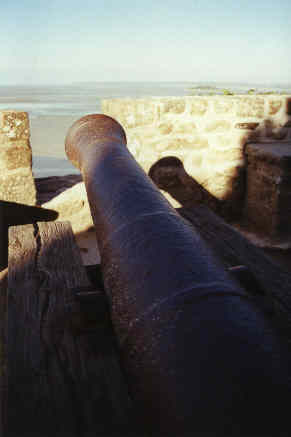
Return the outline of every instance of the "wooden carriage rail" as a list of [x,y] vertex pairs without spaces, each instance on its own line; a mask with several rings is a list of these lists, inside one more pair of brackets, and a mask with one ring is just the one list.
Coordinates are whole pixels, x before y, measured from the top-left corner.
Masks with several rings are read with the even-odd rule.
[[204,205],[196,205],[190,208],[183,207],[177,209],[181,216],[199,232],[203,239],[213,251],[215,255],[221,262],[224,268],[229,268],[241,265],[245,267],[246,273],[240,281],[248,281],[249,287],[243,286],[246,290],[270,315],[283,336],[290,342],[291,340],[291,274],[267,255],[262,250],[253,244],[232,226],[228,224],[221,218]]

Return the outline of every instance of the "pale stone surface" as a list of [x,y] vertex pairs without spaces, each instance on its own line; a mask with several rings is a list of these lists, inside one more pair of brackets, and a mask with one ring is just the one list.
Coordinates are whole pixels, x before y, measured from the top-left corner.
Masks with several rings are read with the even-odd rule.
[[215,99],[213,107],[214,107],[214,112],[217,114],[228,114],[234,111],[235,104],[234,100],[230,100],[229,97],[225,97],[221,96],[221,97]]
[[177,99],[172,99],[165,102],[163,106],[163,112],[168,113],[168,112],[176,114],[180,114],[184,112],[186,107],[184,99],[175,98]]
[[168,139],[155,140],[155,145],[157,152],[168,150],[170,154],[174,150],[178,150],[176,151],[188,149],[189,151],[194,150],[200,149],[204,149],[208,147],[208,139],[204,136],[200,136],[186,137],[180,136],[178,137],[172,136]]
[[250,96],[243,95],[239,96],[195,96],[134,99],[124,99],[105,101],[104,112],[111,116],[125,113],[132,116],[131,127],[125,126],[128,139],[129,149],[146,172],[151,166],[161,158],[168,156],[176,156],[183,162],[185,170],[200,183],[206,187],[210,187],[212,194],[220,198],[226,195],[236,203],[241,197],[245,180],[245,169],[246,163],[244,152],[246,144],[250,142],[258,142],[291,141],[291,96]]
[[269,115],[273,115],[277,113],[279,111],[283,104],[282,99],[270,99],[269,102]]
[[263,118],[264,114],[264,99],[260,97],[241,97],[238,102],[238,104],[236,114],[239,117],[252,117]]
[[25,146],[20,145],[16,142],[9,145],[4,145],[0,146],[0,168],[2,172],[5,170],[14,170],[20,168],[29,167],[31,170],[32,160],[32,152],[27,142]]
[[169,123],[165,122],[167,123],[160,123],[157,128],[160,133],[164,135],[166,135],[170,134],[173,130],[173,126],[172,124],[168,122]]
[[29,127],[29,120],[27,112],[13,111],[0,111],[0,132],[3,142],[3,136],[8,141],[12,141],[20,139],[28,139],[30,134]]
[[[38,204],[50,208],[56,209],[61,213],[57,220],[67,220],[73,224],[74,235],[81,254],[82,260],[84,265],[91,265],[100,263],[100,256],[97,244],[95,229],[92,224],[85,191],[84,187],[79,184],[82,180],[81,175],[72,175],[60,176],[41,178],[37,178],[36,181]],[[80,187],[73,188],[77,183]]]
[[238,163],[239,161],[241,165],[244,165],[244,153],[243,148],[239,147],[234,147],[230,148],[211,148],[211,152],[207,155],[207,162],[211,164],[214,168],[217,164],[222,164],[229,163],[235,161],[237,165],[237,161]]
[[33,176],[30,168],[21,168],[16,170],[7,172],[1,172],[0,181],[0,199],[8,201],[21,203],[29,205],[34,205],[36,202],[36,191]]
[[156,154],[154,155],[147,155],[142,157],[139,162],[141,166],[147,174],[153,164],[156,162]]
[[228,148],[232,149],[233,148],[238,147],[242,149],[244,148],[244,146],[249,139],[250,137],[248,132],[237,130],[238,131],[234,131],[227,133],[229,134],[218,134],[211,138],[211,146],[215,148],[221,148],[223,149]]
[[184,120],[178,120],[175,122],[173,122],[173,131],[176,133],[187,134],[191,135],[196,134],[197,130],[197,124],[194,122],[188,119]]
[[93,223],[87,197],[86,188],[85,190],[84,182],[81,182],[64,191],[60,194],[48,202],[44,203],[42,206],[46,208],[56,210],[59,214],[58,221],[70,221],[72,226],[73,231],[75,234],[87,231],[93,227]]
[[189,155],[189,153],[185,156],[182,157],[182,162],[184,162],[184,167],[187,172],[191,175],[195,174],[197,170],[197,168],[199,168],[203,165],[204,155],[203,154],[198,152],[192,151]]
[[0,111],[0,168],[1,172],[0,179],[0,199],[4,200],[32,205],[36,204],[36,191],[34,181],[32,174],[32,154],[29,139],[30,135],[28,114],[25,112],[10,110]]
[[207,112],[208,106],[208,100],[207,100],[204,98],[198,98],[196,99],[192,99],[190,109],[190,113],[191,115],[202,116]]
[[225,120],[215,120],[206,124],[204,131],[210,133],[216,133],[226,132],[230,130],[232,126],[230,122]]

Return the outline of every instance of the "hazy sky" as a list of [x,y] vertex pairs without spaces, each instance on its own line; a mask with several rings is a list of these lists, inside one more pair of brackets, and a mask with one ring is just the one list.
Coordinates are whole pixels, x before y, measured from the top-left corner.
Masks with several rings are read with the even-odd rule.
[[0,28],[0,84],[19,83],[60,83],[78,81],[198,81],[205,80],[259,82],[275,81],[280,82],[291,81],[291,0],[159,0],[78,0],[15,0],[3,2],[0,8],[1,23]]

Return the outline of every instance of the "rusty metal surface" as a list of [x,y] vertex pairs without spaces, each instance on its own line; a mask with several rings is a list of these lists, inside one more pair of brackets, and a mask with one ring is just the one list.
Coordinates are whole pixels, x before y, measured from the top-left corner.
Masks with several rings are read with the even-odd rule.
[[288,368],[288,352],[265,316],[249,299],[245,291],[213,255],[197,232],[191,230],[164,198],[127,150],[125,132],[116,121],[102,114],[83,117],[72,126],[66,140],[66,152],[74,164],[81,169],[88,196],[100,251],[105,290],[109,299],[111,316],[120,349],[122,363],[131,393],[143,424],[161,435],[184,435],[189,432],[214,433],[210,435],[274,435],[287,435],[289,422],[287,407],[290,401],[290,372]]

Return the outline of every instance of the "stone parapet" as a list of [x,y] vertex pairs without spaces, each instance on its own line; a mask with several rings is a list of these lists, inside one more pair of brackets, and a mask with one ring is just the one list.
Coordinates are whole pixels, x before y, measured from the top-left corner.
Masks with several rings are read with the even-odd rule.
[[291,244],[291,142],[287,143],[247,144],[246,153],[248,165],[247,178],[247,188],[245,210],[245,215],[251,225],[259,232],[267,235],[274,240],[283,241],[287,244]]
[[175,156],[183,162],[185,170],[214,195],[218,198],[235,202],[239,211],[243,203],[243,191],[246,161],[244,152],[247,142],[266,143],[291,141],[291,96],[269,95],[255,95],[251,96],[241,95],[238,96],[212,96],[158,97],[139,99],[121,99],[103,100],[102,105],[102,112],[118,120],[122,125],[127,133],[129,149],[146,172],[160,159],[167,156]]
[[26,112],[9,110],[0,112],[0,200],[13,201],[24,204],[33,205],[36,203],[36,192],[34,180],[32,173],[32,153],[29,138],[30,140],[29,118]]

